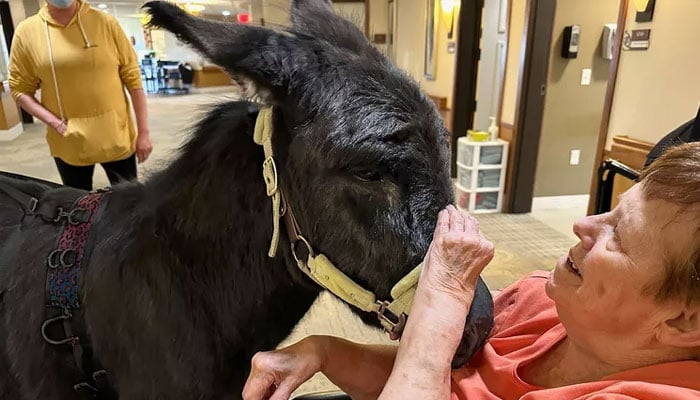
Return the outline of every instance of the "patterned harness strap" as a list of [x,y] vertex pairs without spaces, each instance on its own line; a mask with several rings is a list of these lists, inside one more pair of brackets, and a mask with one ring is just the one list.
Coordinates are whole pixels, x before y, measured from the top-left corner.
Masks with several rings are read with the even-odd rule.
[[[85,357],[86,339],[75,333],[71,321],[74,311],[80,308],[79,289],[81,270],[86,252],[91,229],[103,201],[109,191],[103,190],[82,197],[77,200],[71,210],[67,211],[60,208],[53,222],[63,224],[64,226],[56,247],[47,257],[47,275],[45,289],[47,306],[50,317],[42,324],[41,333],[46,342],[53,345],[67,345],[71,346],[76,364],[84,375],[84,380],[73,386],[80,399],[117,399],[117,393],[110,387],[105,370],[92,368],[85,361],[91,357]],[[53,339],[49,333],[50,326],[61,321],[65,337]]]

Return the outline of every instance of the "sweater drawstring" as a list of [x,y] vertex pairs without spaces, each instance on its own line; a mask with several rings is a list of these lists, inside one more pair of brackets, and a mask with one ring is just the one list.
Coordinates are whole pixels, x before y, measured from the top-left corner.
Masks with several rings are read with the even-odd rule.
[[[65,117],[61,99],[58,86],[54,62],[51,42],[49,28],[49,22],[44,18],[47,44],[48,48],[48,54],[53,80],[55,93],[56,95],[61,119],[65,121]],[[97,45],[90,42],[82,24],[81,15],[81,11],[79,8],[77,11],[77,22],[83,38],[85,44],[83,48],[88,48],[97,47]]]
[[88,38],[82,24],[81,17],[81,11],[79,8],[77,17],[78,23],[83,39],[85,43],[85,48],[87,48],[96,47],[97,45],[91,43]]
[[48,48],[48,55],[52,74],[55,92],[59,109],[61,121],[65,121],[65,117],[59,90],[58,86],[53,57],[52,47],[50,37],[49,28],[49,24],[47,20],[44,20],[45,24],[45,28],[47,44]]

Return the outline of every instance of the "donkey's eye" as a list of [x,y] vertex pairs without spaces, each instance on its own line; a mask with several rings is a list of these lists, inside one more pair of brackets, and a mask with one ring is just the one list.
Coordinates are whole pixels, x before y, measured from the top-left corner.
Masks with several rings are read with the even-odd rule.
[[367,170],[363,171],[355,171],[353,172],[353,176],[358,180],[364,182],[369,182],[380,181],[381,179],[381,175],[376,171],[370,170]]

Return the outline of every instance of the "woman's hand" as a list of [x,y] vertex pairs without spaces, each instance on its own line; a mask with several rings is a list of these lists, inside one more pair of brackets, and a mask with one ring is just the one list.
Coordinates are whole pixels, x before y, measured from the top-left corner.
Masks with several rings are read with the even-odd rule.
[[304,339],[289,347],[275,351],[257,353],[252,360],[252,368],[243,391],[243,400],[288,400],[293,392],[303,383],[322,369],[324,348],[318,345],[316,337],[312,336]]
[[379,399],[383,400],[406,399],[439,400],[450,398],[450,377],[452,360],[463,335],[467,314],[473,300],[477,279],[480,273],[494,255],[494,245],[482,236],[475,219],[450,205],[439,214],[433,240],[426,256],[411,310],[400,344],[392,373]]
[[425,259],[421,279],[425,284],[427,290],[442,292],[461,300],[471,301],[478,276],[494,256],[494,245],[479,232],[478,220],[451,205],[439,213],[433,240]]
[[67,130],[67,121],[58,118],[57,117],[55,121],[51,123],[51,125],[56,131],[59,135],[64,136]]
[[139,163],[146,161],[152,152],[153,148],[150,138],[150,134],[146,131],[139,130],[136,142],[136,154],[138,162]]

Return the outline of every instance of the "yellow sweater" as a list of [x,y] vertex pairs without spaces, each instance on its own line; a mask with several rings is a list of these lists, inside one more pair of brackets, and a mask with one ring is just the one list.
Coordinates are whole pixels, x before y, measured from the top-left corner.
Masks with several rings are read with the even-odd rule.
[[20,23],[15,32],[10,56],[10,88],[15,99],[24,94],[34,95],[37,89],[41,89],[41,103],[47,109],[68,121],[68,130],[64,136],[59,135],[52,127],[48,127],[46,136],[52,156],[57,157],[72,165],[88,165],[127,158],[135,152],[136,133],[124,87],[130,90],[142,88],[140,71],[134,49],[114,17],[92,8],[87,2],[79,0],[79,7],[76,14],[65,27],[51,18],[46,5],[35,15]]

